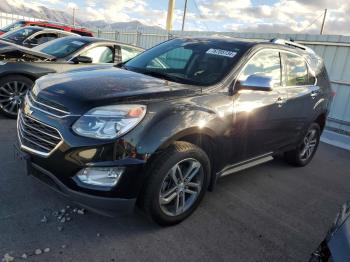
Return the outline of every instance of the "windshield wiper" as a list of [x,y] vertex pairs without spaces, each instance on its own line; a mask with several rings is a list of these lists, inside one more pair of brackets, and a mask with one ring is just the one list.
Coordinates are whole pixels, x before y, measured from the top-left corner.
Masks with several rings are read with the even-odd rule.
[[179,77],[178,77],[161,72],[157,71],[147,70],[140,70],[139,72],[143,74],[166,80],[177,82],[181,82],[182,83],[187,81],[186,79]]

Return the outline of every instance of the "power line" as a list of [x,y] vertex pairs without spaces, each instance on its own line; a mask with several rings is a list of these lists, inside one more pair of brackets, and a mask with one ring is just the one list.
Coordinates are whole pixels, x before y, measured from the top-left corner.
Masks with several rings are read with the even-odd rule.
[[312,23],[311,23],[300,31],[301,32],[305,31],[307,29],[313,25],[320,17],[324,15],[323,11],[316,19],[314,19]]
[[201,14],[201,12],[197,4],[196,0],[193,0],[195,6],[198,12],[199,16],[202,20],[203,23],[207,30],[208,31],[210,31],[208,26],[207,25],[204,21],[205,17]]

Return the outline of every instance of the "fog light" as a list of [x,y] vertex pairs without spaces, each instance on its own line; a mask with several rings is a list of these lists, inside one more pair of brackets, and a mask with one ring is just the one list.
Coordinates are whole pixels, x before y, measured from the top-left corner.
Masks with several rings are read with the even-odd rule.
[[124,167],[93,167],[89,168],[85,168],[79,171],[76,176],[82,183],[90,185],[103,186],[107,187],[111,187],[115,186],[118,182],[118,181],[125,169]]

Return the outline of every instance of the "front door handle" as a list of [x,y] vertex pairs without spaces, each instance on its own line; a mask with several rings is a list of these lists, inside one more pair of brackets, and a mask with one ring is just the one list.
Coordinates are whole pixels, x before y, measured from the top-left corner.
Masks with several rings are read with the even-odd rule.
[[319,92],[320,91],[312,91],[310,95],[313,99],[318,96]]
[[287,100],[283,97],[278,97],[276,101],[276,104],[278,104],[278,107],[282,107],[282,106],[286,101]]

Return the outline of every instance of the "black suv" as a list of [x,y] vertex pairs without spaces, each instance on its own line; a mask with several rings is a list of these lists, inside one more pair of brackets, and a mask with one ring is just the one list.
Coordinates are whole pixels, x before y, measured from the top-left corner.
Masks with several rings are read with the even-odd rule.
[[51,75],[40,78],[26,98],[18,118],[18,134],[20,146],[27,157],[28,172],[62,193],[92,210],[109,213],[129,208],[136,204],[156,222],[162,225],[175,224],[185,219],[197,208],[207,189],[212,190],[218,177],[270,160],[277,154],[283,153],[290,164],[303,167],[310,162],[316,151],[329,109],[332,94],[326,70],[321,59],[310,49],[289,41],[253,42],[213,38],[186,38],[170,40],[148,50],[127,62],[116,67]]

